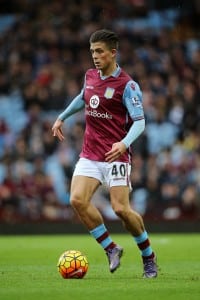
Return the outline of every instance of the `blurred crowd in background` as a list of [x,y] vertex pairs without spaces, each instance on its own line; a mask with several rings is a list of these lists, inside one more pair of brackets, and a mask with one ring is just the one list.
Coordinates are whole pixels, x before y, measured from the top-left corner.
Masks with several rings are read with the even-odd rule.
[[[0,28],[0,222],[17,222],[30,221],[35,222],[43,220],[54,221],[72,220],[76,218],[69,204],[70,182],[74,167],[80,153],[84,131],[84,112],[80,112],[66,120],[64,127],[65,141],[61,143],[51,133],[52,126],[57,116],[81,90],[85,71],[93,66],[89,48],[89,38],[92,32],[98,29],[107,28],[116,31],[120,37],[119,64],[139,83],[143,93],[143,102],[146,120],[146,130],[133,145],[132,191],[130,195],[131,206],[148,220],[198,219],[200,215],[200,45],[199,27],[200,7],[198,1],[153,1],[137,0],[97,1],[82,0],[54,1],[20,0],[18,1],[1,1]],[[111,209],[107,189],[102,186],[92,199],[107,220],[117,220]]]

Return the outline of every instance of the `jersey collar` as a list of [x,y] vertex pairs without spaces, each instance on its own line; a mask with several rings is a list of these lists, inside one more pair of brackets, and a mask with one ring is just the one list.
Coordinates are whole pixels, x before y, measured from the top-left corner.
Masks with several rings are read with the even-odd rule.
[[113,77],[117,78],[119,75],[121,71],[121,69],[117,63],[117,67],[115,71],[109,76],[101,76],[101,73],[100,76],[102,80],[103,80],[112,76]]

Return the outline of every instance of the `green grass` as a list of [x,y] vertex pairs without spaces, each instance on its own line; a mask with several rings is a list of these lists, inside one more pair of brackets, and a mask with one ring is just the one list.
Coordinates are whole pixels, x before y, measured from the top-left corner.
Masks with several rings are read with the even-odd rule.
[[[0,236],[0,300],[51,300],[70,299],[74,300],[79,299],[84,300],[92,299],[97,300],[102,299],[127,300],[125,299],[137,300],[152,299],[156,300],[175,299],[195,300],[200,299],[200,235],[196,234],[150,234],[153,247],[157,254],[160,270],[158,278],[154,279],[141,279],[142,267],[139,252],[132,239],[128,234],[116,234],[112,236],[115,241],[123,246],[125,250],[121,266],[113,275],[108,270],[107,258],[101,248],[89,235],[61,235],[27,236]],[[62,279],[56,268],[58,258],[63,251],[68,249],[77,249],[82,251],[87,255],[89,262],[89,270],[84,279]]]

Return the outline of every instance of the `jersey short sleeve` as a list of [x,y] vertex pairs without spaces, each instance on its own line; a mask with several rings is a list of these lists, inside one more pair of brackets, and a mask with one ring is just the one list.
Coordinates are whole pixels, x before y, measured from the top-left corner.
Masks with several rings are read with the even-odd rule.
[[139,86],[135,81],[131,80],[126,85],[123,96],[123,102],[127,109],[129,113],[131,118],[135,121],[139,120],[144,119],[144,113],[142,101],[142,92]]

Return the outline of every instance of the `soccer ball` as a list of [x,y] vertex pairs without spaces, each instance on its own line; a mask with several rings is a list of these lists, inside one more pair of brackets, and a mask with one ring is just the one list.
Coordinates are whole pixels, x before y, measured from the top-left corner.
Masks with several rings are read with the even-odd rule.
[[73,278],[79,279],[83,278],[86,274],[88,270],[88,266],[89,266],[87,258],[81,251],[77,250],[68,250],[63,253],[59,258],[57,266],[59,272],[64,279],[75,279]]

